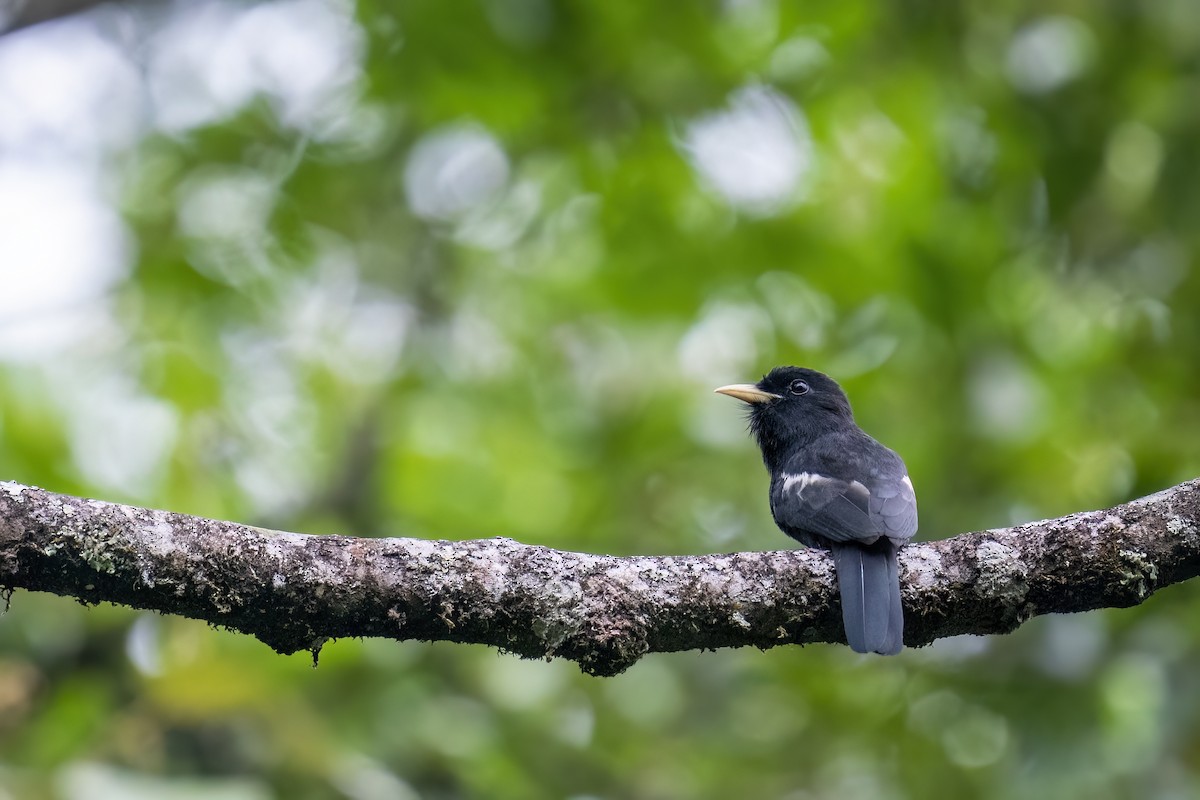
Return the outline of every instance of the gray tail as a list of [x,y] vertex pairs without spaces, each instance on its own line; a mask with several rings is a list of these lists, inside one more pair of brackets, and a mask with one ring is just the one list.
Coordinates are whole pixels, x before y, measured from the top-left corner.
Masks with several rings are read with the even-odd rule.
[[832,547],[841,597],[845,632],[850,647],[858,653],[874,652],[885,655],[899,654],[903,644],[903,621],[897,561],[897,547],[886,538],[882,538],[870,546],[846,542],[834,542]]

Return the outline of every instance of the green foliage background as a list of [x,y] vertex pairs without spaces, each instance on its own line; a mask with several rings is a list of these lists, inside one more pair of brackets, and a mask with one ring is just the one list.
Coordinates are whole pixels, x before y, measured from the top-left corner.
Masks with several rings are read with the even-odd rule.
[[[826,370],[844,382],[862,426],[906,457],[921,503],[922,539],[1114,504],[1200,475],[1200,225],[1200,7],[1192,3],[801,3],[361,2],[348,20],[352,73],[326,113],[298,123],[269,91],[186,131],[148,127],[135,145],[106,155],[112,195],[135,241],[127,276],[105,294],[119,329],[44,359],[0,363],[0,477],[73,493],[306,532],[455,539],[499,535],[560,548],[609,553],[692,553],[789,547],[768,516],[765,476],[734,403],[709,391],[789,362]],[[483,648],[376,641],[330,642],[318,666],[199,623],[18,592],[0,623],[0,797],[443,798],[1180,798],[1200,796],[1200,587],[1169,588],[1137,609],[1034,620],[1011,636],[948,641],[883,660],[833,646],[651,656],[617,679],[590,679],[566,663],[524,662]],[[695,126],[733,112],[767,96],[800,145],[801,169],[790,193],[756,204],[730,198],[693,166]],[[437,180],[468,193],[423,199],[412,175],[425,144],[463,134],[484,153],[463,178],[443,163]],[[96,24],[123,47],[138,47],[103,14]],[[1,285],[25,266],[0,263]]]

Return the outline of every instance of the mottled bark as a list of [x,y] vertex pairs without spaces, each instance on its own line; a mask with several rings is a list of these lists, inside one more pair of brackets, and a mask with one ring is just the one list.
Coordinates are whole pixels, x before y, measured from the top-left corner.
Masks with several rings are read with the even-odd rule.
[[[459,542],[301,535],[67,496],[12,483],[0,483],[0,586],[50,592],[92,603],[104,601],[190,617],[253,635],[281,653],[319,649],[327,639],[364,636],[483,643],[529,658],[566,657],[594,675],[616,675],[649,652],[844,641],[832,562],[824,552],[804,550],[665,557],[616,557],[557,551],[500,538]],[[908,646],[919,646],[950,635],[1005,633],[1037,614],[1137,605],[1158,589],[1200,573],[1200,479],[1115,508],[911,545],[900,553]]]

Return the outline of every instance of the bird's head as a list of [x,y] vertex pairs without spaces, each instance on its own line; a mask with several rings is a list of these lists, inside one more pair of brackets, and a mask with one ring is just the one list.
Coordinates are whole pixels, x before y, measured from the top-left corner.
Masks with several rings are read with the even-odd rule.
[[802,367],[785,366],[774,369],[755,384],[736,384],[720,387],[714,391],[731,396],[749,404],[749,427],[759,445],[769,468],[772,462],[787,456],[791,448],[803,446],[824,432],[853,422],[853,414],[846,394],[834,380],[820,372]]

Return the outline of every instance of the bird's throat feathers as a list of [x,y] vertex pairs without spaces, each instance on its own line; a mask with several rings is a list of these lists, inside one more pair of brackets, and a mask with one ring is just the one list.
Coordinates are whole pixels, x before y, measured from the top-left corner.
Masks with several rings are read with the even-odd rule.
[[760,447],[764,463],[769,471],[778,471],[796,453],[807,448],[822,436],[833,431],[848,421],[853,425],[853,414],[849,405],[842,397],[843,402],[806,409],[807,413],[797,413],[797,409],[784,409],[777,403],[756,404],[749,409],[748,421],[750,431]]

